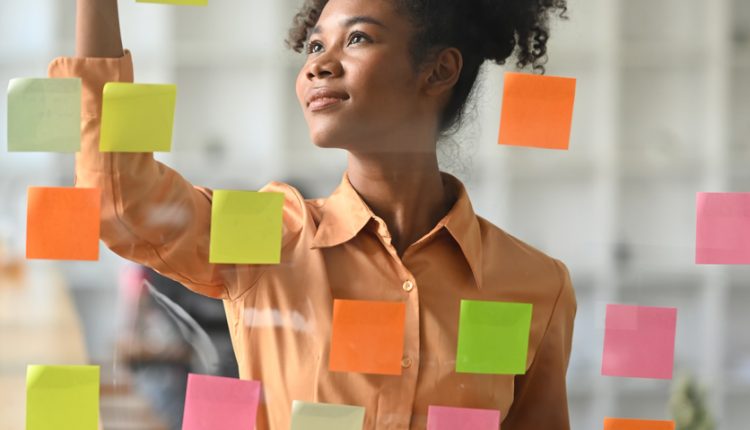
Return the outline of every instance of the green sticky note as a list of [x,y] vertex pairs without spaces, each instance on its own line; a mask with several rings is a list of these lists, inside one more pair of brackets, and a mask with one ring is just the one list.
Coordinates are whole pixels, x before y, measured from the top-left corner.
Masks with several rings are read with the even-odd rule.
[[100,151],[105,152],[169,152],[171,148],[176,99],[176,85],[117,83],[107,83],[104,87],[100,142]]
[[362,430],[364,422],[365,411],[364,407],[354,406],[317,403],[311,403],[299,401],[294,401],[292,407],[292,417],[291,430]]
[[8,151],[57,152],[72,153],[80,150],[81,134],[81,80],[77,78],[51,79],[20,78],[10,80],[8,88]]
[[175,5],[200,6],[204,6],[208,5],[208,0],[136,0],[137,3],[153,3]]
[[213,194],[209,259],[210,263],[233,264],[280,264],[282,232],[282,209],[285,195],[280,193],[216,190]]
[[497,374],[515,375],[525,373],[532,313],[532,304],[462,300],[461,303],[456,366],[456,371],[464,373]]
[[31,365],[27,367],[26,430],[97,430],[99,418],[99,387],[100,373],[99,366],[53,366]]

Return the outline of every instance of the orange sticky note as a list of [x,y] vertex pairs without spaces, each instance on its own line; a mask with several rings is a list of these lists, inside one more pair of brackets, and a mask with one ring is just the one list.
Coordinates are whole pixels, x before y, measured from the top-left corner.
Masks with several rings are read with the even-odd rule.
[[568,149],[569,145],[577,79],[507,72],[504,79],[504,90],[498,144],[564,150]]
[[100,190],[84,188],[31,187],[28,190],[27,220],[27,243],[26,256],[30,259],[82,260],[92,261],[99,259],[100,211]]
[[604,423],[604,430],[675,430],[675,421],[648,420],[634,419],[614,418],[605,418]]
[[329,369],[333,371],[391,375],[400,375],[402,368],[406,303],[341,300],[334,300]]

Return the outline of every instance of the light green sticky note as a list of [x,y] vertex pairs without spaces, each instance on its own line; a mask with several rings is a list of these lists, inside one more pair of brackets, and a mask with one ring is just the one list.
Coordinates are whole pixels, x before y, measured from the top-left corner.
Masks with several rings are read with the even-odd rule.
[[213,194],[209,259],[210,263],[233,264],[280,264],[282,232],[282,211],[284,195],[280,193],[216,190]]
[[464,373],[497,374],[515,375],[525,373],[532,313],[532,304],[462,300],[461,304],[456,365],[456,371]]
[[10,80],[8,88],[8,150],[14,152],[18,151],[41,152],[59,152],[72,153],[80,150],[81,134],[81,80],[77,78],[51,79],[20,78]]
[[171,148],[176,99],[176,85],[117,83],[108,83],[104,86],[100,141],[100,151],[105,152],[169,152]]
[[174,5],[202,6],[208,5],[208,0],[136,0],[137,3],[154,3]]
[[294,400],[292,407],[292,417],[291,430],[362,430],[364,424],[365,408],[357,406],[341,405],[317,403],[310,403]]
[[100,373],[99,366],[53,366],[31,365],[27,367],[26,420],[26,430],[97,430],[99,418],[99,389]]

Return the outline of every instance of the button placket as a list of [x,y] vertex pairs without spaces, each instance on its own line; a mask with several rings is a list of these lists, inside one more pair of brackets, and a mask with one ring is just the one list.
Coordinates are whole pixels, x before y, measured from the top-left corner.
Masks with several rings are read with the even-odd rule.
[[407,271],[404,275],[402,285],[402,290],[408,295],[406,300],[408,304],[409,312],[411,312],[410,317],[407,317],[407,324],[411,325],[411,330],[407,329],[406,342],[401,361],[402,369],[406,370],[414,367],[419,357],[419,339],[419,296],[416,287],[416,282],[412,274]]
[[[412,273],[399,261],[402,265],[398,269],[398,277],[395,281],[394,287],[401,286],[402,301],[406,302],[406,312],[404,342],[404,347],[400,362],[402,373],[400,378],[391,380],[392,382],[382,389],[383,399],[379,406],[378,412],[383,414],[378,418],[379,428],[392,428],[405,429],[410,428],[419,374],[420,341],[419,296],[416,281]],[[388,417],[399,417],[396,421],[388,419]]]

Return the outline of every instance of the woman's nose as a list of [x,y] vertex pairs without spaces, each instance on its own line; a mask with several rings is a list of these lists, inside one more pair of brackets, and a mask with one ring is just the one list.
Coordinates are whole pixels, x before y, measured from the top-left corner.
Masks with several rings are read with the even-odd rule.
[[339,61],[329,54],[324,54],[314,59],[308,67],[307,78],[311,80],[315,78],[321,79],[340,75],[341,73],[342,67]]

